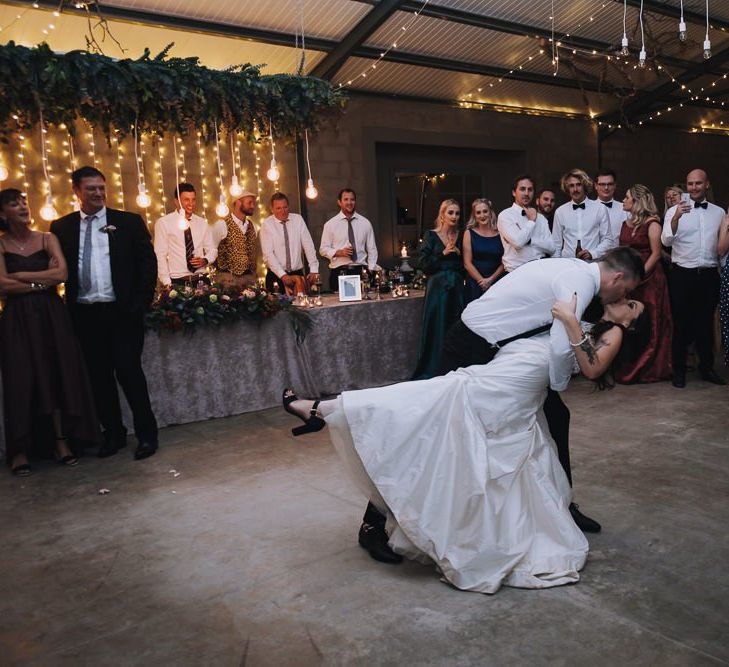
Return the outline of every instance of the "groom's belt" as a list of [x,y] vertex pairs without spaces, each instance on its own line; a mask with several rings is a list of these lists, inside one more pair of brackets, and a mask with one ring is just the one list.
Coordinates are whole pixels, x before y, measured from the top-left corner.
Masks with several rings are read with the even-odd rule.
[[521,339],[529,338],[547,331],[553,326],[551,322],[508,338],[500,340],[495,343],[489,343],[490,346],[495,349],[499,349],[512,342]]

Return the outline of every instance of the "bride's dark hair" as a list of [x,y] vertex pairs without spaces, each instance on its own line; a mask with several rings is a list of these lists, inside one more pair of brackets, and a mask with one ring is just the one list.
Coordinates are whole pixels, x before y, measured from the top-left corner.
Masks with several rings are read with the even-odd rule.
[[650,339],[651,329],[651,321],[647,303],[643,311],[628,327],[609,320],[601,319],[593,326],[589,333],[593,343],[597,343],[601,336],[614,327],[620,327],[623,332],[623,337],[619,351],[606,371],[600,376],[594,380],[597,389],[602,390],[614,388],[615,382],[614,378],[615,372],[631,365],[635,362],[646,347]]

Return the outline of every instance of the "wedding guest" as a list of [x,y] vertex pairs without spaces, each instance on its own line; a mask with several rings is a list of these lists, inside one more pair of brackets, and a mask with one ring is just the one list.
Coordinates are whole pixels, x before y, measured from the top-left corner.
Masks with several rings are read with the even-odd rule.
[[699,361],[699,373],[706,382],[722,385],[727,384],[714,370],[714,313],[719,299],[718,248],[719,233],[724,214],[722,209],[706,200],[706,192],[709,186],[709,177],[703,169],[693,169],[687,176],[687,190],[690,196],[690,202],[681,201],[666,212],[661,239],[664,245],[672,247],[672,277],[670,285],[670,293],[674,327],[672,349],[673,385],[678,388],[686,387],[686,357],[689,343],[694,340]]
[[498,220],[498,227],[504,246],[504,252],[503,263],[506,271],[510,272],[525,263],[554,254],[555,247],[546,218],[531,206],[534,193],[534,182],[530,176],[522,175],[515,179],[512,191],[513,205],[499,213]]
[[464,299],[465,304],[478,298],[494,284],[504,272],[502,261],[504,249],[496,223],[496,216],[493,210],[493,204],[487,199],[481,198],[472,201],[471,214],[463,240],[463,263],[467,274]]
[[548,223],[550,234],[553,227],[553,220],[556,203],[556,193],[550,189],[546,188],[539,191],[536,196],[535,201],[537,211],[544,216]]
[[[290,295],[306,291],[306,282],[311,285],[319,280],[318,272],[319,266],[314,245],[310,233],[302,216],[290,212],[288,199],[285,194],[278,192],[271,197],[272,215],[266,218],[261,225],[260,236],[264,262],[267,266],[266,284],[268,291],[274,291],[274,283],[278,283],[279,288],[284,289]],[[309,273],[304,281],[304,254],[309,266]]]
[[255,212],[257,198],[255,194],[249,191],[243,191],[241,195],[232,202],[231,210],[225,218],[217,221],[213,227],[212,234],[214,243],[217,247],[217,270],[214,279],[225,287],[242,289],[257,284],[256,273],[257,269],[258,247],[257,233],[253,222],[248,218]]
[[642,383],[669,380],[672,375],[671,359],[672,321],[667,280],[661,260],[662,249],[661,238],[662,225],[654,198],[650,190],[645,185],[635,184],[627,190],[622,206],[628,216],[622,227],[619,245],[633,248],[640,254],[644,263],[645,277],[629,296],[643,303],[650,315],[651,329],[648,345],[632,364],[623,366],[615,375],[616,382],[625,383]]
[[68,441],[72,437],[74,446],[82,443],[97,444],[101,438],[86,370],[67,312],[54,287],[67,279],[66,263],[57,238],[53,234],[30,230],[30,213],[25,196],[20,190],[11,188],[0,191],[0,229],[5,232],[0,241],[0,294],[7,299],[0,323],[0,363],[3,385],[6,451],[6,458],[14,476],[26,476],[31,474],[29,455],[31,449],[33,424],[39,419],[52,421],[55,441],[53,452],[60,464],[73,467],[79,461]]
[[663,213],[664,217],[668,209],[678,204],[684,191],[679,185],[674,184],[665,188],[664,193],[664,208]]
[[463,267],[462,254],[463,239],[458,227],[460,218],[460,205],[454,199],[446,199],[441,203],[434,229],[426,231],[423,242],[418,251],[417,266],[427,275],[426,292],[423,310],[419,356],[413,379],[426,379],[438,374],[443,341],[448,328],[459,319],[464,307]]
[[610,234],[613,240],[613,247],[618,245],[623,223],[626,218],[626,212],[623,210],[622,202],[614,200],[614,196],[616,189],[616,175],[614,171],[610,169],[601,169],[597,173],[594,181],[597,195],[596,201],[601,203],[608,211],[608,215],[610,223]]
[[156,223],[154,229],[154,247],[157,258],[158,281],[164,286],[189,283],[207,278],[207,267],[215,261],[217,254],[210,227],[205,219],[195,214],[196,202],[196,191],[192,184],[183,182],[176,187],[172,195],[176,210],[160,218]]
[[126,443],[126,428],[123,422],[117,384],[121,386],[133,415],[135,435],[138,441],[134,456],[137,461],[152,456],[158,448],[157,424],[151,405],[141,359],[144,341],[144,313],[153,300],[157,274],[157,262],[147,225],[139,215],[106,207],[105,177],[98,169],[85,165],[72,173],[73,190],[80,204],[80,211],[71,213],[51,223],[51,231],[58,237],[68,268],[66,287],[66,303],[86,361],[101,423],[104,430],[104,441],[98,453],[101,458],[116,454]]
[[340,191],[337,200],[340,210],[338,214],[331,218],[324,224],[319,252],[324,257],[330,260],[330,269],[329,284],[332,291],[338,291],[338,278],[343,269],[351,263],[366,264],[370,271],[376,271],[378,255],[373,228],[369,220],[362,215],[356,212],[356,192],[348,187]]
[[726,215],[725,214],[721,223],[720,232],[717,249],[721,261],[720,276],[720,298],[719,307],[721,334],[725,364],[729,367],[729,264],[728,260],[729,256],[729,208]]
[[555,257],[577,257],[584,260],[598,259],[609,249],[616,245],[616,239],[611,236],[610,221],[606,207],[595,201],[587,198],[587,194],[592,188],[592,181],[582,169],[574,169],[563,175],[561,182],[562,190],[570,197],[570,201],[560,206],[555,213],[553,228],[553,239],[555,243]]

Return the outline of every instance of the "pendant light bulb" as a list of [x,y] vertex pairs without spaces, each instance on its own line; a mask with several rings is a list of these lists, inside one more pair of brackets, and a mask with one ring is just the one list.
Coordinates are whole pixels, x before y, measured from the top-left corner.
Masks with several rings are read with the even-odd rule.
[[307,188],[306,186],[305,194],[308,199],[316,199],[318,195],[318,191],[314,184],[313,179],[309,178],[307,182]]
[[640,52],[639,53],[639,59],[638,64],[640,68],[645,68],[646,64],[646,59],[647,55],[645,49],[646,48],[641,48]]
[[709,40],[708,35],[703,44],[703,57],[706,61],[712,57],[711,46],[711,41]]
[[216,214],[219,218],[224,218],[229,214],[229,209],[225,201],[225,196],[221,193],[219,202],[216,206],[215,210]]
[[189,225],[183,209],[178,209],[178,216],[177,225],[179,229],[183,231],[187,229]]
[[621,43],[621,50],[620,52],[622,56],[628,56],[630,53],[628,46],[629,42],[626,34],[624,34]]
[[274,182],[279,180],[280,176],[280,172],[277,166],[277,162],[276,162],[275,158],[272,158],[269,170],[267,172],[267,179]]
[[57,212],[53,204],[52,198],[50,194],[47,194],[45,205],[41,208],[40,213],[41,218],[46,221],[50,221],[55,220],[58,216]]
[[143,183],[139,183],[138,188],[139,195],[136,198],[136,204],[141,208],[148,208],[151,204],[151,197],[147,194],[145,186]]
[[687,38],[687,27],[685,22],[682,17],[679,23],[679,39],[681,42],[685,42]]
[[6,180],[9,176],[9,172],[6,166],[1,162],[0,163],[0,182]]
[[229,188],[229,192],[231,196],[235,199],[239,198],[243,192],[243,189],[239,183],[236,175],[234,174],[231,179],[231,184]]

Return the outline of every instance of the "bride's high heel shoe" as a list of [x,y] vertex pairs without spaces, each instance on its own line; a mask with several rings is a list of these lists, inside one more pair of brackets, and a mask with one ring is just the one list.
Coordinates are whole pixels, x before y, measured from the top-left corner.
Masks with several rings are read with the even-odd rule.
[[282,400],[283,406],[285,410],[303,421],[304,425],[292,428],[292,435],[297,436],[322,430],[326,425],[326,421],[317,414],[317,410],[320,400],[315,400],[309,412],[309,417],[305,418],[290,407],[293,402],[300,400],[292,389],[288,388],[283,391]]

